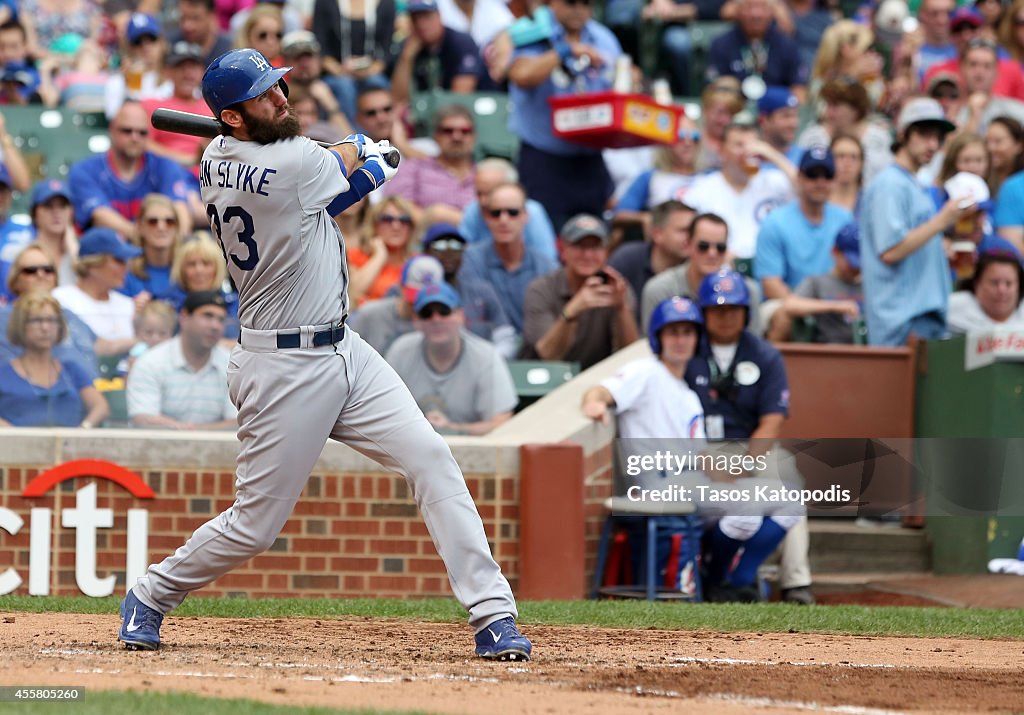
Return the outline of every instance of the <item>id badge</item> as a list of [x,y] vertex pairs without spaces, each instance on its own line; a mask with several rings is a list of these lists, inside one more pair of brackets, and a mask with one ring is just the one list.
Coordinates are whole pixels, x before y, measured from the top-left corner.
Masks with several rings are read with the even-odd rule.
[[705,415],[705,429],[706,435],[709,440],[724,440],[724,419],[722,415]]

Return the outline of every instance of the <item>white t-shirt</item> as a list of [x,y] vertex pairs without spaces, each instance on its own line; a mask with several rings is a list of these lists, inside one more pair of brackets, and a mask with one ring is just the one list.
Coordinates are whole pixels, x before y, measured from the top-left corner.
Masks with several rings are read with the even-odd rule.
[[481,51],[502,31],[508,28],[515,19],[505,3],[500,0],[475,0],[471,20],[453,0],[438,0],[437,6],[444,26],[470,35]]
[[740,258],[752,258],[755,253],[757,236],[762,222],[770,211],[795,199],[795,194],[791,183],[782,171],[761,169],[748,183],[742,192],[736,192],[725,179],[720,170],[698,177],[686,193],[686,203],[702,213],[708,212],[716,214],[725,220],[729,229],[728,246],[733,254]]
[[76,314],[95,334],[97,338],[112,340],[130,339],[134,337],[133,317],[134,313],[134,303],[132,299],[115,291],[111,291],[106,301],[96,300],[85,293],[76,285],[68,285],[55,288],[52,293],[62,307]]
[[704,439],[703,411],[699,398],[683,381],[672,375],[656,356],[629,363],[601,383],[611,394],[616,404],[619,437],[624,439],[635,438]]
[[982,331],[997,327],[1007,327],[1017,329],[1024,329],[1024,303],[1018,306],[1017,310],[1003,323],[996,322],[984,312],[971,291],[957,291],[950,296],[947,319],[947,324],[951,333],[955,335],[964,334],[970,331]]

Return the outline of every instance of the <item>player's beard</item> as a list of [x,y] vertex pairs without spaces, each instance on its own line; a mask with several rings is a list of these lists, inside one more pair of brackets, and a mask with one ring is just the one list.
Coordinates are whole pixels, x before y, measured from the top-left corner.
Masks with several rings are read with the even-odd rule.
[[244,120],[250,140],[262,144],[270,144],[280,140],[298,136],[301,131],[300,123],[293,107],[289,104],[287,108],[288,115],[283,119],[267,121],[249,114],[243,106],[239,106],[239,111]]

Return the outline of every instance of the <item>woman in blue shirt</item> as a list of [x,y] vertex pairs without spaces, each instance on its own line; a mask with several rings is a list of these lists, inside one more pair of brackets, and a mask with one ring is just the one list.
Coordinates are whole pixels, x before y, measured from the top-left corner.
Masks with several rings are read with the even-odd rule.
[[181,242],[177,216],[171,199],[165,195],[153,193],[143,199],[137,221],[139,244],[144,254],[133,261],[121,292],[136,299],[136,311],[150,299],[169,300],[174,288],[171,279],[171,271],[177,246]]
[[11,343],[24,349],[23,353],[0,366],[0,426],[57,426],[90,428],[99,424],[107,416],[109,409],[105,400],[92,384],[91,378],[77,363],[55,359],[52,350],[66,335],[67,327],[58,302],[51,295],[36,292],[27,294],[16,301],[8,326],[8,337]]

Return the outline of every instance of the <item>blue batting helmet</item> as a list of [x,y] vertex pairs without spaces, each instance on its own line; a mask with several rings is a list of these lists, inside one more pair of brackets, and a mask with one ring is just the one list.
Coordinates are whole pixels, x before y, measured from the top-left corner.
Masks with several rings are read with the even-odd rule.
[[259,51],[247,48],[233,50],[218,56],[207,68],[202,79],[202,96],[214,114],[218,119],[223,110],[233,105],[259,96],[277,84],[281,87],[282,92],[288,96],[288,87],[282,77],[293,68],[289,67],[274,68],[269,61]]
[[652,350],[656,355],[661,353],[662,347],[660,337],[660,333],[663,328],[670,324],[685,322],[693,323],[698,326],[698,331],[703,324],[703,319],[700,309],[687,297],[673,296],[662,301],[654,308],[650,319],[648,331],[648,339]]
[[716,306],[741,306],[749,308],[750,304],[750,292],[741,274],[731,269],[724,268],[716,273],[706,276],[701,283],[698,292],[698,301],[701,308],[706,308]]

